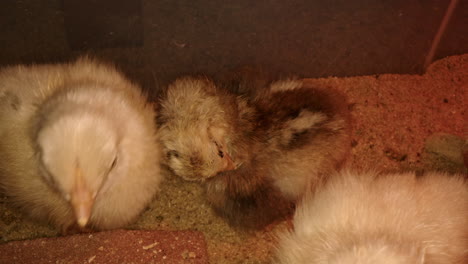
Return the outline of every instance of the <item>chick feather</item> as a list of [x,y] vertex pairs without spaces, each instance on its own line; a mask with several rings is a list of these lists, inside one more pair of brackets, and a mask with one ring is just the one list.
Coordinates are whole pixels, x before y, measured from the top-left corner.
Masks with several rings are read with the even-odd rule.
[[160,149],[153,106],[149,104],[139,87],[129,81],[113,67],[88,58],[80,58],[74,63],[6,67],[0,71],[0,167],[0,186],[11,204],[34,219],[48,222],[64,232],[77,226],[81,228],[108,229],[122,227],[134,220],[156,193],[161,180],[159,159]]
[[327,263],[352,264],[356,263],[367,264],[373,263],[388,264],[419,263],[461,264],[468,262],[468,186],[465,178],[460,175],[450,175],[438,172],[430,172],[422,176],[417,176],[411,172],[383,175],[373,172],[360,173],[345,171],[332,177],[325,186],[313,194],[306,195],[296,210],[293,222],[295,229],[279,233],[279,244],[274,263],[283,264]]

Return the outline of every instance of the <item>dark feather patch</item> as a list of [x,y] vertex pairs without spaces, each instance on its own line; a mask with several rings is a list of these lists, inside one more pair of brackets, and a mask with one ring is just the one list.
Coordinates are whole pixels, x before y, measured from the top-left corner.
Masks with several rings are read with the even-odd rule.
[[269,183],[265,174],[266,169],[254,163],[239,168],[235,170],[221,173],[212,178],[208,179],[205,183],[205,190],[207,199],[218,214],[226,218],[232,226],[250,229],[256,229],[261,228],[276,220],[289,215],[292,211],[292,204],[284,199],[280,193]]

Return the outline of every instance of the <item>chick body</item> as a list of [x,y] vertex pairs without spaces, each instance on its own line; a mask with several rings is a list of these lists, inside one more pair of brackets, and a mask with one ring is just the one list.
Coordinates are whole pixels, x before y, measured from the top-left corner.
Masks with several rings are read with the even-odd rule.
[[257,95],[254,103],[260,115],[259,128],[260,132],[267,141],[264,145],[264,161],[269,164],[268,176],[279,191],[287,198],[293,201],[301,198],[304,192],[315,189],[318,185],[322,184],[330,173],[340,168],[345,161],[350,148],[350,118],[347,101],[344,95],[334,90],[306,86],[301,80],[283,80],[271,84],[270,89]]
[[360,173],[345,171],[331,178],[325,187],[305,198],[297,209],[293,220],[294,230],[280,234],[280,241],[275,263],[287,264],[318,263],[338,263],[342,264],[355,263],[380,263],[384,264],[411,263],[465,263],[468,259],[468,186],[466,180],[460,175],[451,175],[433,172],[417,178],[414,173],[401,173],[377,176],[374,172]]
[[155,113],[138,87],[127,80],[112,66],[101,64],[85,57],[73,63],[52,65],[18,66],[2,69],[0,73],[0,164],[0,186],[12,204],[34,219],[48,222],[63,231],[78,225],[98,229],[110,229],[124,226],[136,218],[157,191],[161,178],[159,171],[160,151],[156,132]]

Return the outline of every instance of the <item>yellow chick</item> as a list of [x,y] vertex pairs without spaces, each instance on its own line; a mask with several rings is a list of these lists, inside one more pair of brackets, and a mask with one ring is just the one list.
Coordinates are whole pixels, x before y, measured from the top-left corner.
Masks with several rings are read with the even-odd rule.
[[140,88],[130,82],[112,66],[102,64],[87,58],[82,58],[71,64],[19,66],[5,68],[0,71],[0,157],[0,186],[12,204],[34,219],[47,221],[64,232],[73,228],[111,229],[125,226],[137,217],[156,193],[161,179],[159,164],[160,153],[153,107],[147,101]]
[[419,177],[412,173],[398,173],[380,176],[375,172],[358,173],[346,171],[332,177],[325,187],[306,197],[296,210],[293,222],[294,230],[280,233],[278,249],[274,263],[285,264],[327,263],[332,264],[403,264],[412,263],[416,264],[433,263],[445,264],[468,263],[468,186],[466,180],[460,175],[451,175],[433,172]]

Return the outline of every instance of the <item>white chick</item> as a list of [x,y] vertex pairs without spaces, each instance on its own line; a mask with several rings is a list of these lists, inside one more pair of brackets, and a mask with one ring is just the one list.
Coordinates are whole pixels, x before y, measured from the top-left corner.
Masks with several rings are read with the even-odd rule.
[[137,217],[156,193],[161,179],[159,164],[160,150],[156,131],[155,112],[140,89],[122,76],[114,67],[83,58],[74,63],[67,64],[8,67],[0,71],[0,165],[0,185],[12,204],[34,219],[48,221],[63,232],[77,227],[81,229],[111,229],[125,226]]
[[283,264],[304,264],[308,263],[325,264],[397,264],[418,263],[460,264],[468,262],[468,186],[466,180],[460,175],[451,175],[435,172],[419,177],[412,173],[403,173],[378,176],[374,172],[356,173],[347,171],[332,177],[325,187],[305,198],[297,209],[293,220],[294,230],[280,234],[278,250],[274,263]]

